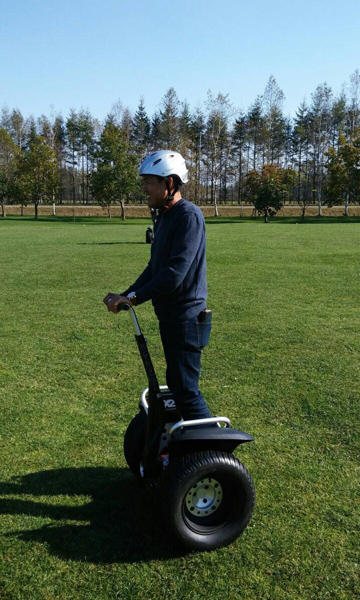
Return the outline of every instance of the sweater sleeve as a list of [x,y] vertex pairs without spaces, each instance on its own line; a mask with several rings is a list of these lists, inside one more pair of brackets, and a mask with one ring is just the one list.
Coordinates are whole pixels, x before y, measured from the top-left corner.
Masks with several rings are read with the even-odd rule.
[[[131,291],[136,291],[143,288],[150,282],[152,277],[152,273],[151,260],[150,260],[147,266],[141,274],[134,283],[120,295],[127,296]],[[151,295],[149,296],[144,295],[142,300],[140,300],[137,292],[137,304],[140,304],[150,299],[151,299]]]
[[203,224],[196,213],[191,213],[186,215],[180,220],[172,242],[171,253],[169,259],[162,269],[144,285],[140,289],[136,289],[137,297],[139,304],[152,296],[153,291],[159,294],[169,294],[175,291],[182,283],[192,263],[195,258],[202,241],[204,232]]

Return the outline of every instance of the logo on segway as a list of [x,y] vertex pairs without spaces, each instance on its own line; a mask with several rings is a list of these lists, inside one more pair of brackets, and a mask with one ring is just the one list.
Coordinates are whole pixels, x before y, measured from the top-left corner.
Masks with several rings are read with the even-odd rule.
[[174,410],[176,409],[176,405],[174,400],[172,399],[167,399],[169,400],[164,400],[164,406],[166,410]]

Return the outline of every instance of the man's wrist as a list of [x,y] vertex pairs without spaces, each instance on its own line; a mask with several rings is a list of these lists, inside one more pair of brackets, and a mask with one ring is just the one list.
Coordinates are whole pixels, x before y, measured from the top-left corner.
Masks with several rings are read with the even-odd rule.
[[137,300],[136,293],[134,290],[127,295],[127,299],[134,305],[138,304],[137,303]]

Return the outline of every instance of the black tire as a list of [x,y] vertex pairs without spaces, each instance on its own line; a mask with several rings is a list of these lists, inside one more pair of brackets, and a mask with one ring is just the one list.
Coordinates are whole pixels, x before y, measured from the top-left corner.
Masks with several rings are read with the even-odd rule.
[[169,530],[181,544],[191,550],[205,551],[228,545],[240,535],[249,522],[253,512],[255,501],[255,490],[251,476],[243,464],[233,454],[216,451],[206,451],[187,455],[179,459],[172,460],[163,474],[158,499],[162,506],[162,512]]
[[127,464],[135,476],[139,478],[141,477],[140,472],[140,462],[142,459],[146,435],[146,415],[142,409],[132,420],[129,425],[125,434],[124,441],[124,453]]

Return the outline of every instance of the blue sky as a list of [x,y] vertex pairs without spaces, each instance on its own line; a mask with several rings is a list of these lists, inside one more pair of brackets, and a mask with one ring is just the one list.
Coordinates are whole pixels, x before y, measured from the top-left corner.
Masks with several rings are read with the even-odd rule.
[[103,119],[118,99],[132,110],[136,109],[142,94],[148,111],[151,116],[168,88],[174,86],[181,101],[187,99],[192,109],[206,100],[207,89],[227,93],[235,107],[245,109],[263,92],[270,75],[274,75],[286,98],[284,106],[286,113],[293,115],[303,98],[310,98],[317,85],[326,82],[338,93],[354,71],[360,67],[360,0],[304,0],[300,1],[280,0],[250,2],[241,0],[184,0],[176,2],[161,0],[0,0],[0,106],[18,107],[26,115],[50,114],[52,106],[66,116],[71,108],[89,108],[94,117]]

